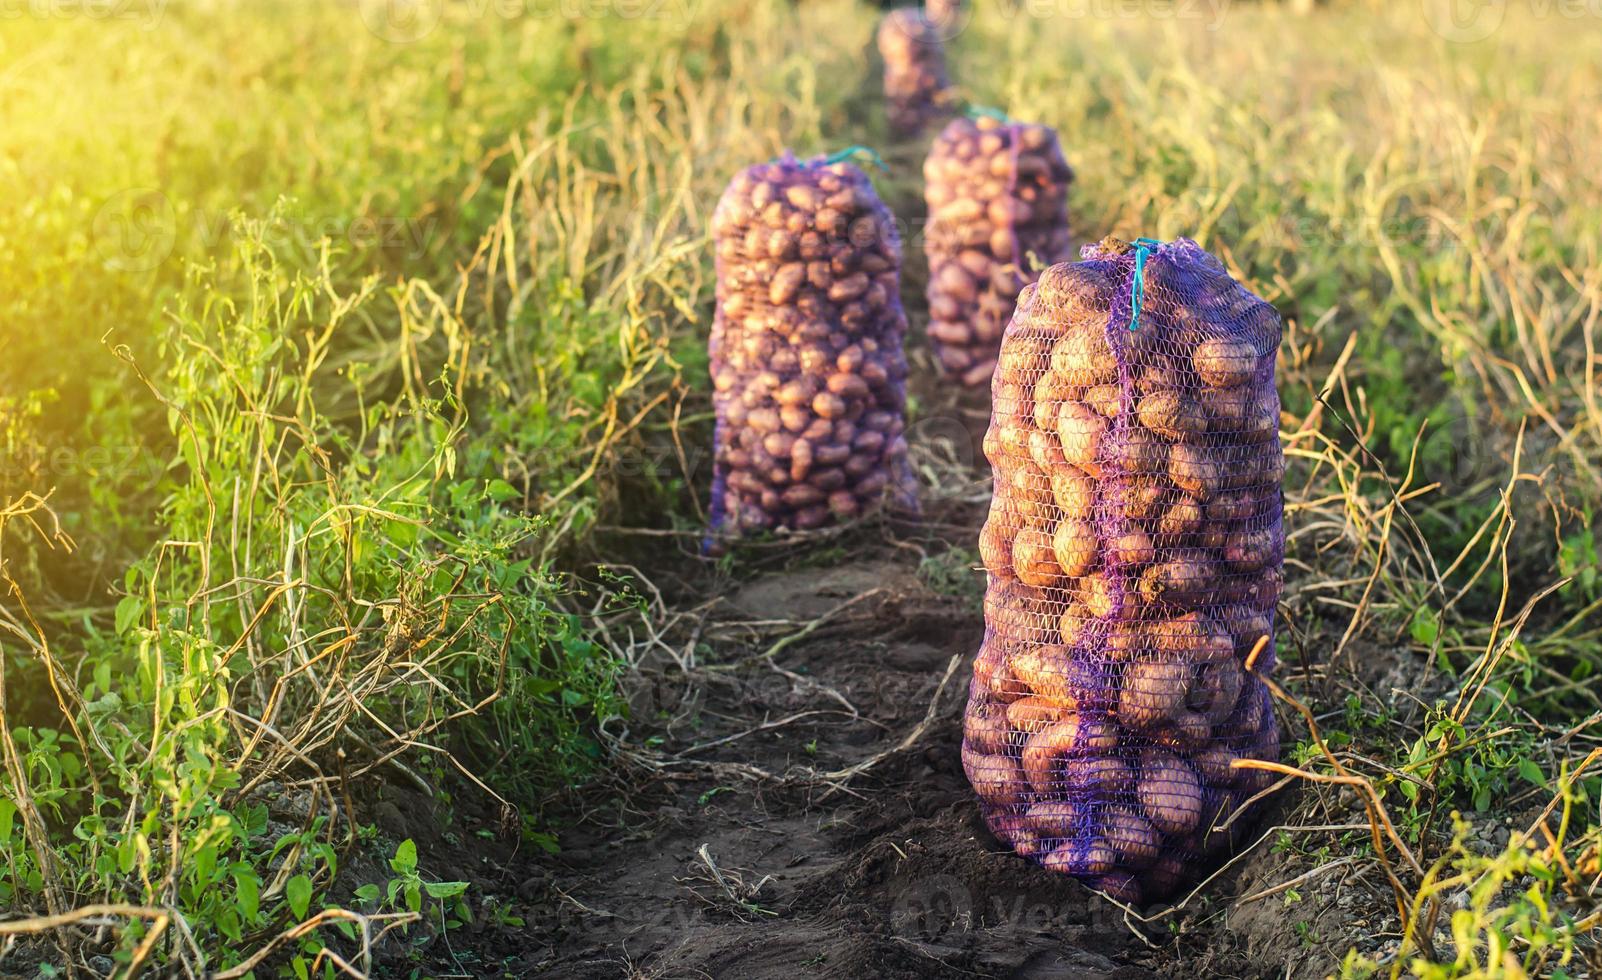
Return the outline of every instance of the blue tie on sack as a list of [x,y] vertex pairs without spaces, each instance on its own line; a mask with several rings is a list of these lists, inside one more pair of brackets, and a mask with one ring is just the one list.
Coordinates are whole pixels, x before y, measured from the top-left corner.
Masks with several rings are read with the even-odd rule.
[[871,148],[860,145],[852,145],[826,157],[824,161],[825,164],[833,164],[845,161],[857,156],[865,155],[876,166],[883,172],[888,174],[890,170],[878,153]]
[[1132,316],[1129,328],[1132,331],[1137,331],[1143,304],[1145,266],[1149,255],[1164,243],[1148,238],[1136,238],[1133,243],[1136,250],[1136,264],[1131,290]]

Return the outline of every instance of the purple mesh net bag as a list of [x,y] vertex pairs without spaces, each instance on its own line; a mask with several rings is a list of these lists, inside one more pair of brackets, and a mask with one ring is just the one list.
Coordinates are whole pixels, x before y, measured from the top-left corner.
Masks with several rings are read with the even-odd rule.
[[711,220],[717,265],[716,310],[709,346],[716,418],[710,550],[722,539],[756,531],[817,528],[837,519],[852,519],[888,497],[904,508],[915,508],[915,483],[904,438],[906,361],[902,347],[907,323],[899,298],[901,246],[894,220],[861,169],[840,159],[819,157],[803,162],[788,153],[778,160],[748,168],[731,180]]
[[949,111],[948,98],[949,81],[940,24],[926,16],[920,7],[907,7],[891,11],[881,22],[876,35],[877,48],[884,67],[884,84],[889,125],[894,134],[901,137],[916,136]]
[[1131,903],[1167,898],[1232,841],[1217,825],[1269,782],[1264,771],[1230,766],[1238,758],[1277,760],[1280,738],[1266,685],[1246,670],[1272,671],[1274,609],[1282,584],[1282,476],[1274,361],[1282,327],[1276,310],[1231,279],[1220,263],[1190,240],[1130,246],[1112,239],[1083,249],[1084,262],[1054,265],[1024,291],[1004,337],[992,386],[993,416],[984,442],[996,489],[979,545],[988,576],[985,640],[977,656],[965,718],[963,762],[989,828],[1019,853]]
[[1004,331],[1022,287],[1035,279],[1038,270],[1071,257],[1066,198],[1073,175],[1051,127],[1015,123],[983,114],[978,119],[953,119],[938,136],[924,164],[925,194],[929,217],[925,245],[930,271],[927,293],[930,315],[927,332],[945,374],[970,387],[989,383]]

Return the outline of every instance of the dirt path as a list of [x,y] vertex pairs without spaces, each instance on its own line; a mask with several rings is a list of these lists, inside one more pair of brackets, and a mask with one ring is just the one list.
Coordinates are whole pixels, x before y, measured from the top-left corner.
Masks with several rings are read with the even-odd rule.
[[[971,656],[983,633],[976,601],[931,590],[903,561],[887,556],[834,567],[779,571],[747,585],[713,607],[702,629],[724,637],[745,630],[765,638],[738,652],[721,643],[687,676],[675,666],[638,681],[636,713],[660,754],[656,772],[629,792],[625,813],[598,814],[563,834],[564,850],[549,866],[549,902],[528,925],[540,948],[524,950],[520,965],[550,977],[880,978],[917,977],[1105,978],[1173,975],[1187,957],[1177,943],[1141,939],[1117,908],[1070,879],[1046,873],[1007,852],[983,828],[959,762],[960,719]],[[1244,959],[1212,950],[1208,975],[1251,974]],[[760,654],[804,628],[809,632],[765,659]]]

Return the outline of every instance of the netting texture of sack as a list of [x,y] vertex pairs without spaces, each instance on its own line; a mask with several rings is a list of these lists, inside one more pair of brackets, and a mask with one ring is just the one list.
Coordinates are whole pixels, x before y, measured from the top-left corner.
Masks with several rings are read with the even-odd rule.
[[916,136],[949,111],[946,105],[947,91],[950,85],[946,67],[944,46],[938,26],[926,16],[920,7],[895,9],[882,19],[876,35],[877,47],[884,66],[884,84],[889,125],[894,134],[904,137]]
[[1073,173],[1063,155],[1055,131],[1047,126],[1011,123],[988,116],[952,120],[938,136],[924,164],[925,192],[929,220],[924,243],[931,273],[927,289],[930,317],[927,332],[944,372],[969,387],[989,383],[1005,326],[1011,318],[1019,291],[1036,276],[1038,270],[1071,257],[1066,199]]
[[730,181],[711,220],[717,266],[716,311],[709,345],[716,423],[710,545],[719,537],[782,528],[805,530],[857,516],[888,497],[904,508],[915,507],[915,484],[905,440],[906,319],[898,296],[902,245],[892,216],[859,167],[821,157],[802,162],[787,152],[780,160],[747,168]]
[[993,412],[984,447],[994,473],[994,497],[979,543],[988,579],[985,639],[976,661],[965,718],[963,762],[990,830],[1021,854],[1134,904],[1170,896],[1216,855],[1231,848],[1245,814],[1226,832],[1214,828],[1270,782],[1263,771],[1230,766],[1238,758],[1278,760],[1279,735],[1267,686],[1245,669],[1247,657],[1267,637],[1252,666],[1265,674],[1274,667],[1273,616],[1282,585],[1282,477],[1274,362],[1282,328],[1277,311],[1230,278],[1220,262],[1186,238],[1140,251],[1112,240],[1083,249],[1083,262],[1053,266],[1023,292],[1004,337],[992,386]]

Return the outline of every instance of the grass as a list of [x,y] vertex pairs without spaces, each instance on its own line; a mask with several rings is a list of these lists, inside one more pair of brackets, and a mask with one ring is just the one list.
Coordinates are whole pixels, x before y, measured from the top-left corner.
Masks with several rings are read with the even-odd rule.
[[[879,189],[902,214],[916,214],[918,149],[888,143],[862,59],[875,14],[846,2],[742,4],[709,1],[648,16],[512,16],[462,4],[407,44],[375,35],[354,5],[175,4],[143,20],[21,16],[0,33],[0,324],[0,505],[3,750],[0,899],[19,914],[114,906],[119,959],[224,970],[270,948],[289,972],[326,970],[361,947],[346,937],[456,902],[426,852],[392,864],[398,886],[363,898],[338,888],[341,849],[358,834],[343,784],[376,772],[431,788],[462,782],[505,807],[513,830],[552,843],[546,803],[604,761],[620,663],[593,613],[607,602],[592,532],[603,523],[698,528],[709,467],[704,341],[712,274],[704,224],[724,180],[748,161],[866,142],[892,161]],[[953,46],[953,73],[971,99],[1057,126],[1078,176],[1071,212],[1080,237],[1195,236],[1290,319],[1282,366],[1292,543],[1284,678],[1299,697],[1339,707],[1340,722],[1293,760],[1316,776],[1344,767],[1375,787],[1424,876],[1401,871],[1403,914],[1447,923],[1451,949],[1349,958],[1347,969],[1461,977],[1570,969],[1585,952],[1599,787],[1588,769],[1602,653],[1594,519],[1602,496],[1602,416],[1597,379],[1602,120],[1587,110],[1602,78],[1602,24],[1513,9],[1489,40],[1454,44],[1431,30],[1418,5],[1335,4],[1309,21],[1271,5],[1232,5],[1214,18],[1046,16],[985,4]],[[1468,847],[1450,812],[1540,809],[1552,798],[1563,833],[1488,855]],[[262,799],[268,784],[308,801],[300,826],[272,825]],[[1369,661],[1385,660],[1415,680],[1420,704],[1379,686]],[[942,588],[961,589],[961,575],[937,557],[923,573]],[[1461,888],[1468,904],[1432,914],[1432,897]]]

